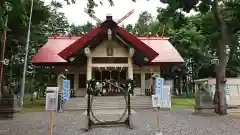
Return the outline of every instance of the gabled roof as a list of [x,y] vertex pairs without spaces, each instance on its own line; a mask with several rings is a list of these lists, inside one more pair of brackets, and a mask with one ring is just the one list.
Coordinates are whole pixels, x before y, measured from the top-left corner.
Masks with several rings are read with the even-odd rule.
[[101,27],[95,28],[91,31],[85,36],[83,37],[79,37],[74,43],[68,44],[70,45],[63,49],[61,52],[60,51],[58,55],[65,59],[66,59],[70,56],[76,53],[79,49],[84,48],[84,47],[87,43],[89,41],[95,37],[100,31],[101,33],[101,28],[99,28]]
[[166,63],[183,63],[184,61],[180,54],[179,53],[175,48],[168,40],[168,38],[150,37],[139,37],[139,39],[145,43],[159,54],[156,58],[155,58],[150,62],[157,63],[155,62]]
[[121,27],[118,27],[118,33],[120,34],[128,41],[135,44],[137,48],[140,52],[144,52],[144,56],[145,54],[150,61],[151,61],[159,55],[158,52],[150,47],[145,43],[138,38],[134,36],[125,30]]
[[[63,58],[59,56],[60,52],[62,52],[63,53],[66,48],[70,47],[70,45],[76,43],[77,41],[79,42],[82,37],[70,37],[66,36],[64,37],[58,36],[60,37],[49,37],[48,41],[37,53],[32,59],[32,63],[35,64],[43,64],[52,63],[50,64],[59,63],[67,63],[67,61]],[[150,62],[155,63],[183,63],[184,61],[183,59],[177,51],[168,40],[168,38],[152,37],[136,37],[143,42],[159,54],[159,55]],[[86,40],[84,40],[80,42],[84,42]]]
[[[117,25],[117,23],[112,20],[107,19],[97,28],[95,28],[84,36],[85,37],[80,38],[66,48],[58,54],[60,56],[65,59],[66,59],[71,56],[78,52],[79,50],[84,48],[94,39],[94,37],[98,38],[103,39],[106,37],[108,29],[111,29],[112,31],[112,36],[114,36],[118,34],[123,37],[124,37],[124,41],[126,41],[132,45],[132,47],[141,52],[146,56],[149,61],[151,61],[159,55],[159,54],[150,47],[136,37],[132,35],[128,32],[122,28]],[[96,41],[95,43],[92,44],[96,44]]]

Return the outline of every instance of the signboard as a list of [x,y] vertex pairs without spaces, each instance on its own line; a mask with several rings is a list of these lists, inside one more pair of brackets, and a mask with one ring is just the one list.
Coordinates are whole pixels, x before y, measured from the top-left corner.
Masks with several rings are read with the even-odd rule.
[[64,80],[63,83],[63,98],[64,102],[68,101],[70,97],[70,80]]
[[171,108],[171,93],[170,89],[171,89],[170,85],[163,85],[164,83],[164,79],[162,78],[157,77],[155,81],[156,81],[155,84],[155,95],[152,96],[152,101],[153,107],[167,108]]
[[159,77],[156,77],[155,82],[155,95],[152,95],[152,101],[153,107],[161,107],[162,105],[162,101],[161,103],[162,96],[161,98],[163,91],[163,89],[164,79]]
[[58,100],[58,87],[47,87],[46,92],[45,108],[46,111],[53,111],[57,110]]
[[161,99],[160,99],[162,103],[162,106],[160,107],[165,108],[171,108],[171,86],[169,85],[164,85],[163,88],[163,95]]
[[[229,101],[230,97],[230,85],[226,84],[225,87],[225,94],[227,102]],[[212,96],[212,100],[214,98],[215,90],[215,85],[212,85],[211,83],[210,88],[210,95]]]
[[153,107],[160,107],[161,105],[160,104],[160,100],[158,95],[152,95],[152,103]]

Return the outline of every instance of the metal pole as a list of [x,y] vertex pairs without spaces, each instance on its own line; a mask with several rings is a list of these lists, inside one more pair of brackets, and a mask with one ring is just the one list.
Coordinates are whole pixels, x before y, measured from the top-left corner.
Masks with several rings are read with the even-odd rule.
[[3,86],[2,88],[3,83],[2,85],[3,81],[2,82],[3,78],[3,71],[4,61],[5,57],[4,59],[5,52],[6,38],[7,30],[8,16],[8,14],[5,19],[5,29],[2,34],[2,41],[1,50],[0,54],[1,52],[0,56],[1,54],[0,63],[0,100],[1,98],[2,90]]
[[21,87],[21,92],[20,107],[20,111],[22,111],[23,107],[24,92],[25,88],[25,82],[26,74],[27,66],[28,52],[30,39],[31,29],[32,12],[33,8],[33,0],[31,0],[31,6],[29,20],[28,28],[27,39],[25,50],[25,55],[24,64],[23,73]]

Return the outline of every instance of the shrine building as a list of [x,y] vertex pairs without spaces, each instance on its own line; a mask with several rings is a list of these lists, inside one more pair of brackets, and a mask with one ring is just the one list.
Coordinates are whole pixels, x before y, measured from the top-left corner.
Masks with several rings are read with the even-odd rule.
[[[160,72],[162,68],[171,68],[172,66],[181,65],[184,61],[178,52],[169,41],[167,37],[137,37],[128,32],[117,24],[112,18],[112,16],[107,16],[106,19],[99,27],[95,28],[84,36],[57,36],[49,37],[47,43],[41,47],[37,54],[32,59],[32,63],[38,65],[53,65],[55,71],[59,74],[65,74],[70,81],[71,90],[75,92],[75,96],[81,97],[86,95],[86,80],[94,79],[100,82],[106,79],[112,79],[120,81],[129,78],[133,79],[136,83],[136,87],[134,91],[134,96],[142,96],[146,95],[145,89],[149,89],[148,79],[150,79],[153,74],[161,76]],[[118,90],[110,87],[107,91],[110,95],[118,95]]]

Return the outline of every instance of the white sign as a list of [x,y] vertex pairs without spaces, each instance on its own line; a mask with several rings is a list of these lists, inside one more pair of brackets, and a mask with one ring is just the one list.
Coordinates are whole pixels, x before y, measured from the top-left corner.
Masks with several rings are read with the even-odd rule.
[[162,94],[156,95],[152,95],[152,103],[153,107],[167,108],[171,108],[171,98],[170,85],[164,85],[162,90],[161,93]]
[[162,92],[163,96],[160,96],[163,98],[160,99],[162,103],[162,106],[160,107],[165,108],[171,108],[171,92],[170,87],[171,89],[170,85],[164,85],[163,88],[163,94]]
[[47,87],[46,92],[45,108],[46,111],[53,111],[57,110],[58,102],[58,87]]
[[160,97],[157,95],[152,95],[152,103],[153,107],[161,107],[160,101]]

